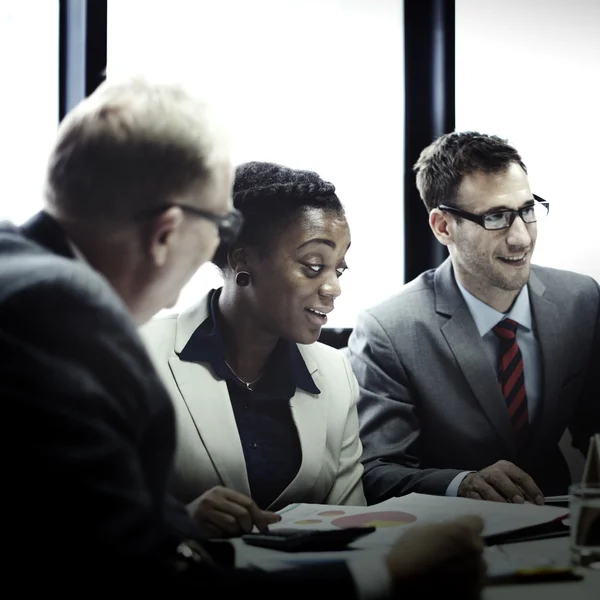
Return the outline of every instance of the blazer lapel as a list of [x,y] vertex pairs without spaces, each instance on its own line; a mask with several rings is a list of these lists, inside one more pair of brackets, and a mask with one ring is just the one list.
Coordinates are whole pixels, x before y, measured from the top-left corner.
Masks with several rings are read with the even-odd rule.
[[[311,489],[319,476],[325,450],[327,431],[327,401],[320,395],[313,395],[297,387],[295,395],[290,400],[292,415],[298,431],[302,453],[302,460],[300,468],[296,476],[288,486],[272,504],[280,507],[296,501],[305,495],[307,489]],[[313,359],[308,348],[299,346],[302,356],[313,379],[318,370],[317,363]],[[320,387],[317,379],[315,384]]]
[[509,453],[509,459],[516,459],[516,448],[506,405],[492,365],[489,360],[481,337],[468,308],[454,280],[450,259],[447,259],[436,271],[434,282],[436,295],[436,311],[449,317],[448,321],[442,326],[441,330],[454,356],[470,387],[492,426]]
[[[224,486],[233,488],[249,496],[250,490],[246,469],[240,469],[238,465],[245,464],[243,451],[229,396],[226,382],[215,378],[210,370],[203,365],[182,361],[176,355],[169,360],[169,365],[201,439]],[[178,318],[175,342],[175,352],[179,354],[195,330],[208,317],[208,300],[205,298],[191,310],[181,313]]]

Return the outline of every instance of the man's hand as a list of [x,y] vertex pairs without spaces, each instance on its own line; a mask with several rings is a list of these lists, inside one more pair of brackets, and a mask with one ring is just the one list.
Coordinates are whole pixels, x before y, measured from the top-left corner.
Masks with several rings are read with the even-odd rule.
[[478,472],[468,474],[461,483],[458,489],[458,496],[502,502],[524,503],[526,499],[539,505],[544,504],[544,496],[531,477],[513,463],[506,461],[500,461]]
[[479,598],[485,579],[486,567],[483,558],[484,543],[481,537],[484,522],[478,517],[462,517],[452,521],[414,527],[402,536],[387,557],[387,562],[395,589],[404,598],[431,598],[447,596],[457,597],[463,600],[474,600]]
[[259,508],[252,499],[231,489],[220,486],[215,486],[188,505],[188,510],[193,518],[199,524],[209,537],[232,537],[251,532],[255,524],[260,532],[268,532],[268,525],[282,520],[279,514],[268,511],[264,511]]

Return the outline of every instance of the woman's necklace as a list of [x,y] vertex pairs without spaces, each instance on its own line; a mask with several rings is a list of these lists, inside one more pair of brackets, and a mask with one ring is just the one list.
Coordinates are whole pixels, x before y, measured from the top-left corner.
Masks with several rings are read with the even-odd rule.
[[225,359],[223,359],[226,365],[239,382],[246,386],[248,391],[254,391],[253,386],[261,379],[265,372],[264,370],[259,374],[257,378],[249,382],[242,379]]

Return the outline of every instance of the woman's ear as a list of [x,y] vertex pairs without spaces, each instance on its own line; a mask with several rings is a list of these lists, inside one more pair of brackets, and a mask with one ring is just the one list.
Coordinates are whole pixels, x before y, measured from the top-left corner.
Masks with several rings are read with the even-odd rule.
[[235,272],[240,269],[245,270],[248,265],[248,254],[246,248],[242,246],[238,245],[234,245],[229,251],[227,255],[227,259],[229,266],[233,272]]

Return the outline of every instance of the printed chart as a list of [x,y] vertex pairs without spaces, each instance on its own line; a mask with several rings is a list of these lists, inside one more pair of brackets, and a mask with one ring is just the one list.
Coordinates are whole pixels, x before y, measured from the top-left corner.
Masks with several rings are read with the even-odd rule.
[[348,507],[331,509],[320,505],[293,505],[281,511],[282,521],[274,527],[297,528],[328,529],[360,527],[390,528],[399,527],[411,524],[417,521],[417,516],[410,512],[395,510],[380,510],[364,507]]
[[331,524],[341,528],[356,527],[392,527],[401,526],[415,522],[418,518],[410,513],[398,511],[378,511],[376,512],[367,512],[334,518],[331,522]]

